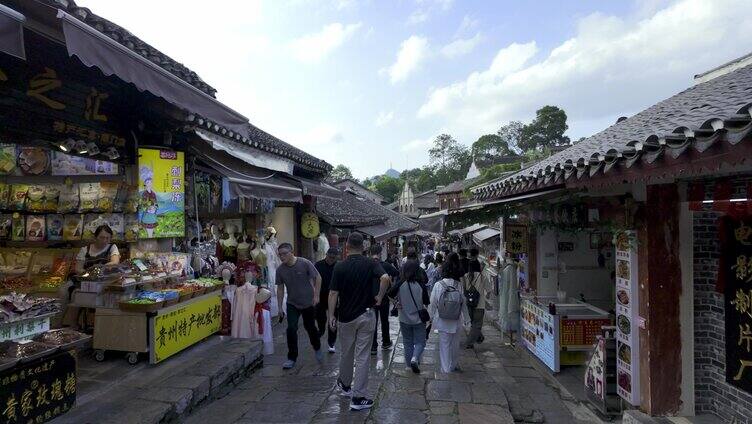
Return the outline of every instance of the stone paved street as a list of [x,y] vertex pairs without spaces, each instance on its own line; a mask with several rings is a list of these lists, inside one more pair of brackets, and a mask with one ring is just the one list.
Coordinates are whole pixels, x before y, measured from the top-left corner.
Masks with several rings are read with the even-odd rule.
[[392,325],[392,338],[396,343],[394,350],[380,350],[371,361],[370,389],[377,401],[372,411],[350,412],[348,400],[339,396],[335,386],[339,354],[328,354],[322,366],[317,364],[301,327],[300,333],[301,357],[293,370],[285,371],[280,367],[286,356],[284,326],[275,326],[275,354],[264,358],[264,367],[228,392],[224,397],[194,411],[187,421],[191,424],[215,422],[230,423],[416,423],[502,423],[525,422],[572,423],[600,422],[571,399],[553,387],[548,379],[531,366],[526,356],[502,344],[500,333],[488,324],[483,330],[487,340],[474,350],[462,350],[461,365],[463,372],[447,375],[435,372],[438,356],[437,335],[432,333],[425,353],[420,376],[405,368],[402,344],[398,336],[398,326],[395,319]]

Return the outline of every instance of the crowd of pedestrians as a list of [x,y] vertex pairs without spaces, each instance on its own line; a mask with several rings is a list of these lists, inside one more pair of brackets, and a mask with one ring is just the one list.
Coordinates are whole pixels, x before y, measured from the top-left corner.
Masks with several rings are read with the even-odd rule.
[[323,348],[321,340],[326,334],[328,353],[336,353],[339,340],[340,359],[337,385],[342,395],[351,398],[350,409],[357,410],[372,408],[373,401],[367,392],[370,355],[377,355],[381,330],[381,348],[387,350],[393,347],[389,329],[390,316],[397,317],[404,346],[405,365],[415,373],[421,373],[421,360],[428,336],[439,337],[440,371],[446,373],[461,371],[458,362],[462,333],[466,334],[465,347],[471,349],[483,340],[482,328],[488,282],[484,275],[477,249],[461,249],[454,253],[445,245],[437,253],[429,246],[421,256],[415,247],[408,247],[402,259],[395,252],[384,257],[382,245],[375,244],[365,251],[363,235],[352,232],[346,242],[346,257],[341,258],[338,248],[330,248],[323,259],[314,264],[304,258],[296,257],[290,244],[280,244],[278,252],[282,262],[277,270],[276,281],[280,313],[280,322],[287,318],[288,359],[282,367],[289,370],[295,366],[298,355],[298,328],[301,318],[317,360],[323,362]]

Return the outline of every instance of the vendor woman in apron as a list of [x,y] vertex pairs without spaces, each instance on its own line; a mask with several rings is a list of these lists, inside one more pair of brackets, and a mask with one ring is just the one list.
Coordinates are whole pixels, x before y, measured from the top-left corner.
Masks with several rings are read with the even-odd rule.
[[112,243],[113,232],[108,225],[101,225],[95,229],[95,242],[86,246],[81,248],[76,258],[76,272],[81,273],[96,265],[107,265],[118,264],[120,261],[120,255],[117,246]]

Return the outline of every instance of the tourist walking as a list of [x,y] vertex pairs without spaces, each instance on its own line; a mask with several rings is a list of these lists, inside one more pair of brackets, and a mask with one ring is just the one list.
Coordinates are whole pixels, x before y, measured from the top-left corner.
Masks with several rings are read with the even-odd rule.
[[460,334],[463,323],[466,328],[470,325],[470,320],[465,302],[464,293],[460,279],[463,273],[458,254],[453,252],[449,254],[442,270],[443,279],[438,281],[434,286],[430,298],[429,311],[431,318],[433,329],[439,332],[439,348],[441,368],[442,372],[447,373],[460,369],[458,364],[460,343]]
[[485,312],[485,305],[487,289],[487,280],[482,271],[482,266],[478,257],[479,251],[475,248],[471,248],[467,272],[462,278],[463,287],[469,316],[471,320],[471,328],[466,343],[465,347],[469,349],[473,348],[475,343],[482,343],[484,339],[482,332],[482,328]]
[[[298,324],[301,317],[315,354],[317,361],[321,362],[323,357],[318,329],[316,328],[315,307],[319,302],[319,296],[322,279],[315,267],[309,260],[294,255],[292,251],[292,245],[288,243],[281,243],[278,248],[278,253],[282,262],[276,271],[277,296],[281,322],[286,316],[288,321],[287,330],[288,359],[283,364],[283,369],[290,369],[294,367],[298,356]],[[285,313],[282,307],[282,302],[287,290],[287,308]]]
[[327,332],[328,353],[336,353],[335,347],[337,332],[336,328],[332,328],[327,324],[328,298],[333,270],[337,262],[337,258],[339,253],[337,248],[329,248],[324,259],[316,262],[315,267],[321,277],[320,301],[316,308],[316,319],[320,338]]
[[[377,324],[374,329],[373,335],[373,339],[371,347],[371,355],[376,355],[378,351],[378,332],[380,323],[382,338],[382,349],[387,350],[393,347],[390,335],[389,314],[390,316],[390,303],[386,297],[380,304],[373,309],[377,319]],[[370,249],[371,259],[380,264],[392,281],[398,280],[400,273],[396,268],[386,261],[381,261],[382,246],[378,244],[373,244]],[[378,291],[379,283],[378,275],[374,280],[374,285],[375,291]]]
[[417,281],[419,267],[416,261],[408,261],[402,269],[400,281],[391,288],[388,296],[394,298],[399,306],[399,319],[404,348],[405,363],[415,373],[420,373],[419,365],[426,342],[426,325],[429,320],[429,315],[426,307],[429,303],[429,296],[426,286]]
[[[376,325],[376,318],[373,311],[374,307],[380,305],[390,283],[390,279],[379,262],[363,256],[363,236],[358,233],[351,233],[348,238],[347,245],[349,253],[348,257],[336,265],[333,271],[328,302],[329,325],[338,329],[341,352],[338,385],[343,395],[352,397],[350,404],[352,410],[367,409],[373,407],[373,400],[368,398],[367,393],[369,362],[369,347],[372,342],[373,329]],[[379,290],[375,293],[373,283],[375,279],[379,279]],[[338,303],[337,316],[334,315],[334,310]]]
[[441,269],[443,265],[443,261],[444,257],[441,253],[437,253],[434,262],[434,266],[428,271],[426,271],[427,275],[427,286],[429,293],[432,289],[435,283],[442,278],[441,273]]

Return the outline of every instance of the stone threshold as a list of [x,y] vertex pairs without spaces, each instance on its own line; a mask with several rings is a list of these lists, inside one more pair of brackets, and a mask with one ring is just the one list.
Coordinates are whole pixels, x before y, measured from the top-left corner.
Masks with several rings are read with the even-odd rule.
[[[119,363],[111,363],[112,370],[97,375],[98,365],[106,368],[106,363],[85,363],[84,369],[79,369],[79,393],[83,382],[90,386],[68,413],[52,421],[54,423],[98,424],[121,423],[166,423],[181,422],[196,408],[221,397],[263,366],[262,342],[214,336],[159,364],[154,365],[140,364],[129,369]],[[109,377],[116,381],[102,381]]]

